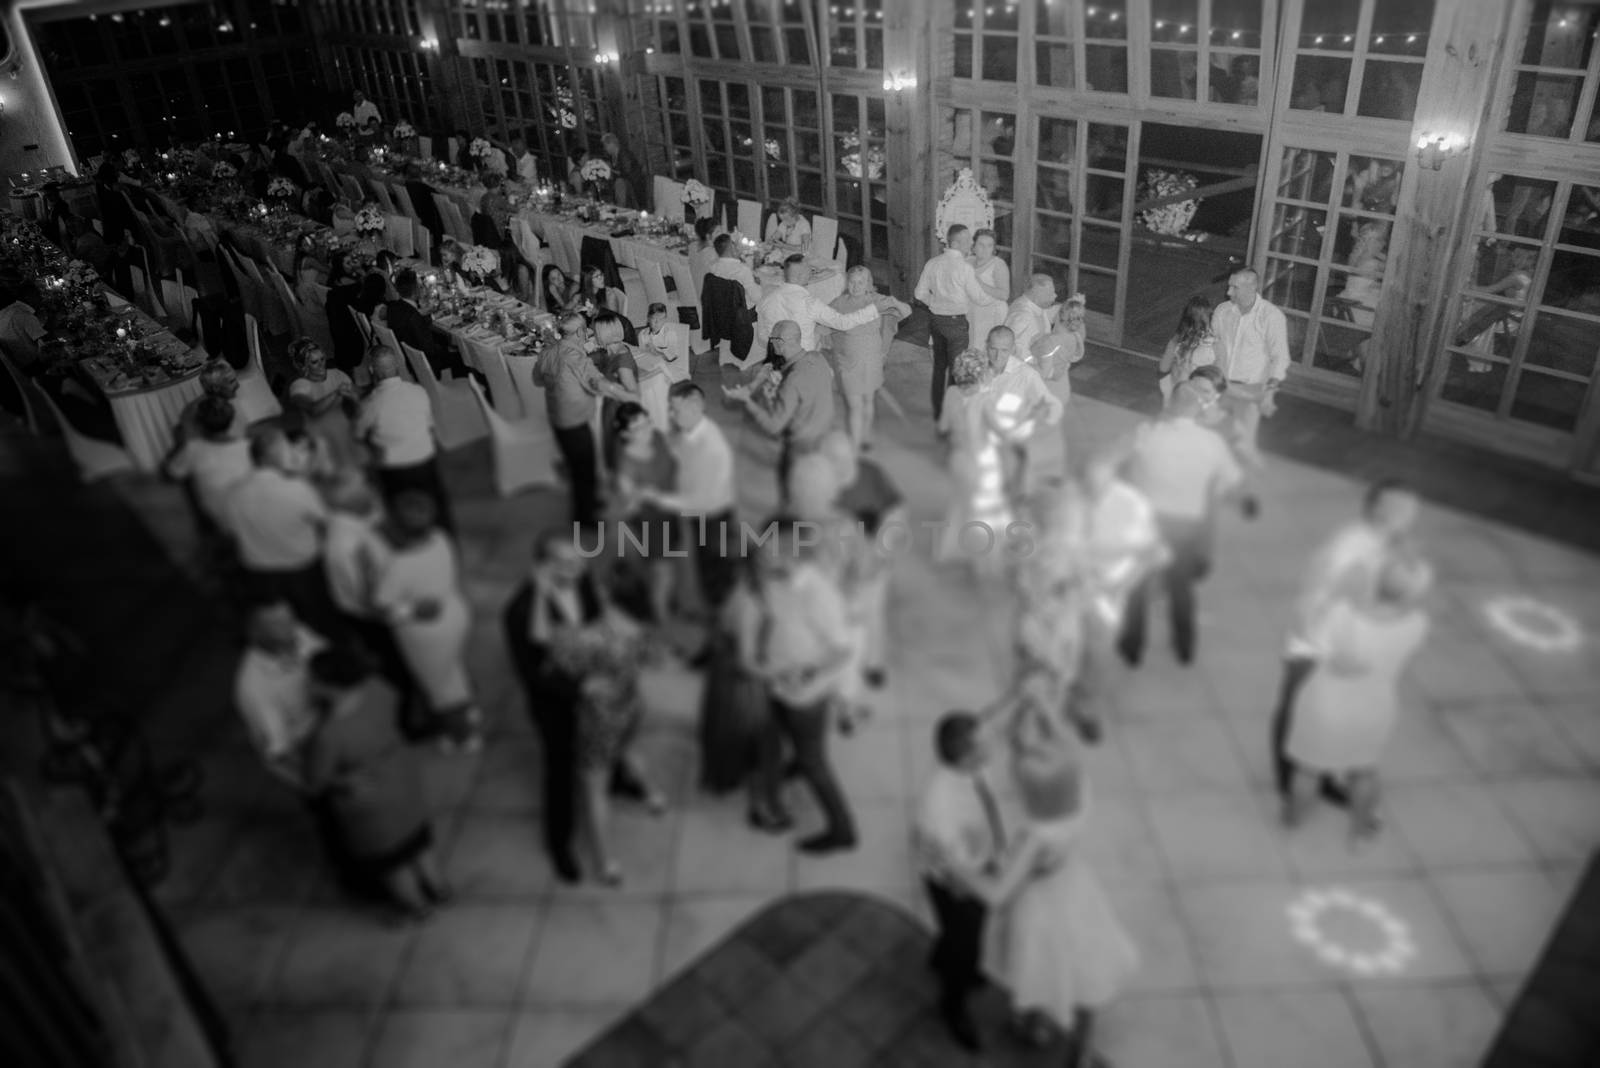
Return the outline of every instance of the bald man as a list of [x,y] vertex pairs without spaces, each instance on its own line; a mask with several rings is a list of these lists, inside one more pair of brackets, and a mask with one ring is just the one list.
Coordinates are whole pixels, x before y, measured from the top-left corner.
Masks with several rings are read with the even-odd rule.
[[454,535],[452,514],[437,460],[434,418],[430,399],[425,389],[400,377],[400,356],[391,349],[376,345],[367,356],[375,386],[363,403],[354,425],[357,437],[369,443],[375,455],[378,481],[386,501],[391,502],[406,490],[418,490],[434,500],[439,526]]
[[822,354],[804,349],[800,325],[791,320],[783,320],[774,325],[771,341],[775,353],[782,361],[782,380],[775,407],[770,411],[754,399],[751,385],[724,387],[724,394],[730,400],[743,403],[745,410],[763,431],[780,438],[782,443],[778,469],[780,494],[785,496],[790,466],[796,456],[816,451],[834,424],[833,371]]

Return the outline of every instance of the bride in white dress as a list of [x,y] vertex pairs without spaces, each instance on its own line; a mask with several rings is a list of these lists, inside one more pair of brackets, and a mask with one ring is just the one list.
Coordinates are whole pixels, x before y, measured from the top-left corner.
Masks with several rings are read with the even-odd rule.
[[1094,1016],[1121,992],[1138,966],[1138,952],[1116,916],[1083,851],[1083,838],[1091,811],[1091,797],[1076,736],[1048,704],[1049,685],[1030,679],[1023,684],[1021,699],[1010,726],[1012,773],[1027,820],[998,875],[980,887],[987,904],[1003,916],[1003,976],[1011,991],[1016,1024],[1026,1039],[1039,1046],[1048,1045],[1056,1030],[1069,1032],[1071,1048],[1067,1066],[1082,1068],[1101,1063],[1091,1048]]

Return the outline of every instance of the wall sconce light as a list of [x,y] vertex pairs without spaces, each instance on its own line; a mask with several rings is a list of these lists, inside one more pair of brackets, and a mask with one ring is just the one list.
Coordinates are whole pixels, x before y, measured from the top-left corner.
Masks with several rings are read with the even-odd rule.
[[420,43],[420,47],[425,51],[437,53],[440,46],[437,38],[428,37],[423,39]]
[[901,71],[897,71],[885,77],[883,84],[884,92],[902,92],[917,87],[917,81],[914,75]]
[[621,57],[616,53],[608,53],[603,52],[594,54],[594,61],[598,64],[604,65],[617,63]]
[[1417,158],[1420,166],[1437,171],[1440,170],[1445,160],[1454,158],[1464,153],[1470,144],[1469,139],[1465,135],[1454,133],[1424,133],[1416,142]]

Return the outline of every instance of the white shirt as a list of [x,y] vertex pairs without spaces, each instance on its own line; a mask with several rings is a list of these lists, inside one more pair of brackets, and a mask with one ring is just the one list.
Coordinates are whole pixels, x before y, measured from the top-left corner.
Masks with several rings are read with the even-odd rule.
[[23,301],[18,300],[0,309],[0,348],[20,364],[31,362],[38,354],[37,341],[47,333],[32,307]]
[[639,347],[659,356],[662,361],[662,367],[671,383],[687,380],[690,376],[690,369],[682,355],[685,350],[682,340],[685,328],[682,324],[667,322],[658,330],[643,329],[638,332]]
[[272,468],[261,467],[254,470],[234,485],[227,497],[228,527],[235,536],[241,562],[249,568],[266,571],[290,571],[305,568],[315,563],[321,550],[322,533],[327,517],[325,505],[313,486],[304,478],[292,477]]
[[734,257],[717,256],[707,268],[707,273],[725,279],[740,283],[745,291],[747,306],[755,307],[762,298],[762,289],[749,265]]
[[[763,593],[766,601],[766,639],[757,653],[767,668],[778,672],[815,667],[843,649],[852,630],[847,605],[833,578],[814,563],[800,563],[787,580],[768,583]],[[819,676],[791,687],[775,679],[770,685],[773,694],[780,700],[800,705],[810,704],[828,695],[833,688]]]
[[1282,311],[1264,298],[1258,296],[1250,311],[1242,314],[1232,300],[1223,302],[1213,312],[1212,327],[1217,362],[1231,381],[1260,386],[1270,380],[1282,380],[1287,373],[1290,360],[1287,337],[1286,319]]
[[228,495],[237,484],[254,471],[249,440],[234,437],[223,441],[214,441],[203,438],[190,438],[174,456],[167,468],[169,474],[176,479],[190,479],[200,506],[212,519],[225,528],[229,522],[226,506]]
[[516,166],[518,178],[525,183],[536,184],[538,177],[538,159],[530,152],[526,152],[516,160]]
[[325,646],[323,639],[301,625],[297,628],[295,649],[284,657],[276,656],[253,646],[246,649],[236,672],[234,694],[236,707],[244,721],[251,742],[264,761],[272,762],[289,755],[309,737],[317,724],[309,699],[309,660]]
[[371,441],[380,454],[380,466],[394,468],[423,463],[435,456],[434,421],[430,398],[423,387],[396,377],[380,381],[362,405],[355,426],[357,436]]
[[732,509],[735,501],[734,460],[732,451],[721,428],[704,416],[686,433],[670,435],[668,441],[677,460],[676,493],[663,496],[663,505],[690,516],[708,516]]
[[973,308],[990,306],[1000,303],[986,292],[978,281],[972,266],[961,252],[953,248],[949,248],[928,262],[921,273],[914,295],[926,305],[933,314],[947,316],[966,316]]
[[323,557],[324,569],[332,599],[341,611],[359,618],[371,618],[375,615],[374,592],[378,577],[386,565],[389,554],[388,548],[375,531],[376,515],[365,517],[335,511],[330,514],[324,542]]
[[1382,533],[1365,521],[1357,520],[1344,526],[1322,545],[1313,558],[1296,604],[1296,617],[1288,637],[1286,650],[1289,656],[1317,657],[1323,652],[1317,639],[1325,630],[1323,625],[1331,608],[1343,597],[1369,603],[1375,593],[1379,575],[1389,551],[1388,544]]
[[1242,473],[1229,446],[1220,435],[1188,418],[1159,420],[1142,429],[1134,446],[1130,482],[1145,495],[1158,515],[1179,519],[1199,520],[1207,516],[1215,495],[1232,489],[1242,481]]
[[372,119],[378,119],[381,123],[381,116],[375,103],[369,99],[365,99],[354,106],[352,113],[358,128],[364,128]]
[[1037,369],[1012,354],[1003,370],[993,378],[984,394],[991,411],[994,424],[1012,441],[1022,440],[1032,435],[1037,425],[1036,418],[1030,416],[1042,402],[1044,407],[1043,420],[1046,425],[1056,425],[1065,411],[1061,400],[1051,393]]
[[978,776],[941,765],[935,768],[922,796],[915,824],[918,863],[924,874],[940,882],[945,879],[948,866],[952,863],[966,869],[981,869],[998,858],[1001,843],[997,842],[978,787]]
[[486,170],[506,176],[509,171],[509,165],[507,157],[504,151],[496,147],[492,147],[484,160],[483,166]]
[[1035,362],[1031,346],[1037,339],[1049,333],[1051,328],[1048,314],[1026,294],[1013,301],[1003,325],[1012,331],[1015,337],[1016,351],[1028,362]]
[[807,351],[815,350],[817,324],[843,331],[876,320],[880,315],[875,303],[850,313],[841,313],[819,300],[803,285],[785,281],[756,304],[757,317],[753,351],[758,359],[764,357],[773,328],[781,321],[792,320],[800,327],[802,348]]

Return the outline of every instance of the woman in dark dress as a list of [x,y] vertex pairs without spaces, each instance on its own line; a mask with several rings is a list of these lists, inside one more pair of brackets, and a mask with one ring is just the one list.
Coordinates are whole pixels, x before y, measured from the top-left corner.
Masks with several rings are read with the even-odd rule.
[[647,587],[650,616],[658,627],[666,628],[671,618],[676,560],[665,555],[667,531],[676,529],[676,516],[641,498],[646,490],[658,494],[672,493],[676,482],[676,462],[663,435],[655,429],[649,415],[639,403],[624,403],[617,408],[610,429],[615,442],[611,500],[617,527],[614,536],[619,539],[615,558],[627,578],[641,578]]
[[763,610],[750,557],[740,559],[738,580],[721,608],[711,638],[711,654],[702,701],[699,733],[701,752],[701,787],[719,796],[744,786],[748,792],[748,819],[753,827],[776,834],[789,829],[793,823],[780,798],[770,793],[772,784],[781,782],[780,764],[782,755],[780,733],[769,729],[770,712],[766,682],[752,670],[759,657]]
[[396,732],[396,695],[359,655],[339,650],[324,650],[310,661],[312,696],[322,721],[307,744],[306,773],[308,787],[331,796],[335,815],[350,853],[361,867],[384,886],[391,901],[408,919],[423,920],[450,896],[433,852],[433,837],[417,754]]

